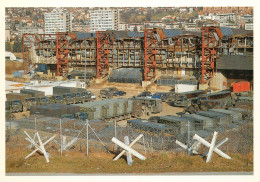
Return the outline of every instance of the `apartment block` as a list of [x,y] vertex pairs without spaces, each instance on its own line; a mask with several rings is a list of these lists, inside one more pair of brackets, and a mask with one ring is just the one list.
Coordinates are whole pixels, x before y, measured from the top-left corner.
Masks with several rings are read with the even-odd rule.
[[110,8],[93,8],[95,9],[91,9],[89,13],[90,15],[90,22],[91,32],[101,31],[112,30],[119,30],[119,22],[120,16],[119,18],[119,13],[118,9]]
[[57,32],[71,32],[72,30],[72,14],[68,12],[63,12],[63,11],[59,9],[55,9],[54,11],[50,13],[46,13],[44,14],[45,30],[45,34],[54,34]]

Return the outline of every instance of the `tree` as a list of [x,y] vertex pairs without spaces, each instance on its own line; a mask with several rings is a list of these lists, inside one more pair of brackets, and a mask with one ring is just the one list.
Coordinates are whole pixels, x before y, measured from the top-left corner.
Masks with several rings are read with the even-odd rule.
[[5,42],[5,51],[11,52],[12,50],[12,48],[10,42]]
[[147,21],[151,21],[152,16],[151,12],[148,12],[146,16]]
[[16,40],[14,43],[13,48],[13,52],[22,52],[22,41],[20,40]]

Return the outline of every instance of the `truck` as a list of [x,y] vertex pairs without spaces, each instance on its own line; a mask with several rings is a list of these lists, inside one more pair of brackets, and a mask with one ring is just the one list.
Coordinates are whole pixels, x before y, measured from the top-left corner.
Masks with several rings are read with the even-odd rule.
[[25,111],[30,110],[30,107],[37,104],[36,99],[35,97],[29,97],[31,98],[26,98],[24,102],[23,103],[23,110]]
[[185,107],[195,104],[193,103],[197,103],[197,99],[199,95],[204,94],[207,92],[204,90],[198,90],[194,91],[184,92],[176,94],[176,98],[174,102],[174,106],[181,107]]
[[99,97],[102,98],[113,98],[115,90],[116,91],[117,91],[119,90],[114,87],[109,87],[111,88],[107,88],[100,90],[100,94]]
[[18,99],[14,100],[6,101],[6,109],[7,109],[12,113],[23,112],[23,105],[21,101],[22,100],[16,100]]
[[68,105],[72,104],[76,104],[75,103],[74,97],[72,93],[66,93],[64,94],[63,95],[64,103]]
[[29,110],[31,105],[36,105],[36,101],[34,96],[33,98],[30,94],[12,93],[7,93],[9,94],[6,94],[7,101],[14,100],[20,100],[23,106],[23,111],[25,111]]
[[77,112],[73,114],[65,114],[61,115],[62,120],[63,118],[74,119],[86,121],[87,118],[88,120],[88,114],[84,112]]
[[51,102],[55,104],[64,104],[64,100],[62,95],[53,95],[51,98]]
[[84,102],[83,95],[81,92],[77,92],[73,93],[74,100],[74,104],[83,103]]
[[95,95],[89,91],[83,91],[85,92],[81,92],[82,96],[83,102],[90,102],[92,99],[93,101],[92,94]]
[[143,112],[145,112],[148,116],[151,113],[160,113],[162,110],[162,101],[163,100],[154,98],[138,97],[133,97],[133,100],[141,100],[142,102],[142,108]]
[[42,97],[40,97],[36,99],[37,106],[38,105],[46,105],[51,104],[50,98],[46,96]]
[[19,100],[23,102],[24,102],[26,98],[28,98],[32,97],[32,96],[28,94],[14,93],[9,93],[7,94],[6,95],[7,101],[14,100]]

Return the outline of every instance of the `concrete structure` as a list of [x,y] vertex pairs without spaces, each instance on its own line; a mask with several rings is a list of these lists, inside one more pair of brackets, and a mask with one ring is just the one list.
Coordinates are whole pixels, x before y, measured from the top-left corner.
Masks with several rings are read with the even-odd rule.
[[[209,51],[206,51],[208,35],[212,37],[212,44],[215,39],[215,34],[209,33],[214,30],[210,30],[193,31],[170,29],[144,29],[144,32],[126,31],[111,31],[92,33],[84,33],[80,32],[70,33],[64,37],[67,41],[67,52],[61,53],[61,50],[56,48],[55,39],[52,40],[45,36],[42,41],[36,41],[37,48],[32,58],[28,55],[28,60],[32,59],[34,64],[46,64],[51,73],[64,73],[74,69],[82,71],[86,70],[99,78],[103,75],[108,75],[113,68],[142,68],[147,78],[143,79],[148,81],[153,78],[156,79],[161,75],[169,76],[173,75],[188,76],[194,76],[197,80],[199,77],[209,81],[215,74],[214,67],[210,68],[203,66],[203,77],[199,72],[201,69],[201,62],[209,62],[209,57],[215,58],[216,65],[214,65],[219,73],[218,78],[215,79],[216,82],[212,81],[211,85],[221,89],[228,89],[233,82],[237,81],[238,76],[242,74],[243,81],[252,81],[253,59],[253,32],[241,29],[233,29],[225,27],[220,27],[220,31],[223,35],[217,47],[215,47],[214,56],[209,55]],[[57,70],[58,63],[57,56],[60,57],[65,56],[68,61],[63,64],[64,71]],[[157,75],[155,75],[154,66],[156,64]],[[201,45],[202,35],[204,40]],[[223,79],[219,83],[219,77]],[[28,42],[25,46],[30,45]],[[41,44],[44,40],[45,44]],[[47,50],[45,45],[48,45]]]
[[70,13],[62,12],[62,10],[56,9],[54,11],[50,13],[46,13],[44,14],[45,30],[45,34],[54,34],[57,32],[71,32],[72,30],[72,14]]
[[15,61],[16,59],[16,57],[13,53],[9,52],[5,52],[5,60]]
[[91,10],[90,11],[90,22],[91,32],[101,31],[112,30],[119,30],[119,22],[120,20],[119,13],[118,9],[108,8],[95,8]]
[[119,31],[127,31],[129,29],[128,25],[129,27],[128,23],[120,23],[119,26]]

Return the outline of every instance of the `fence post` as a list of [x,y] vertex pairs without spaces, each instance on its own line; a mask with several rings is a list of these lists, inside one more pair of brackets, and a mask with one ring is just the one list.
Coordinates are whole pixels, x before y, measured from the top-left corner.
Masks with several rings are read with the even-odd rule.
[[[117,130],[116,125],[116,120],[115,122],[115,126],[114,124],[115,130],[115,138],[117,138],[117,132],[116,128]],[[117,144],[115,144],[115,152],[117,152]]]
[[144,151],[146,155],[146,149],[144,136],[143,135],[143,139]]
[[88,142],[89,138],[89,134],[88,130],[89,126],[88,119],[86,119],[87,124],[86,129],[86,134],[87,134],[86,138],[87,142],[86,140],[87,144],[87,155],[88,157],[89,149]]
[[152,154],[153,152],[153,147],[152,140],[152,136],[151,139],[151,144]]
[[36,125],[37,119],[35,116],[35,134],[37,131],[37,125],[36,127],[37,123]]
[[190,122],[188,120],[188,137],[187,146],[189,149],[190,145]]
[[62,120],[61,118],[60,120],[60,149],[61,153],[60,153],[62,157],[63,144],[62,139],[62,122],[61,124]]

